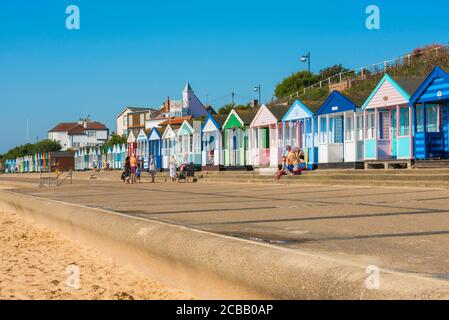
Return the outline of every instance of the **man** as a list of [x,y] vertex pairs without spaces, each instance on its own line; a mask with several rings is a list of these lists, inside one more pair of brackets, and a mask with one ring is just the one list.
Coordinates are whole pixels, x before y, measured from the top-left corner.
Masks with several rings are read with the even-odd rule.
[[131,184],[133,184],[133,183],[138,181],[136,181],[136,177],[137,165],[138,165],[136,156],[134,155],[136,154],[132,154],[130,158],[131,176]]
[[287,145],[286,148],[287,154],[286,152],[286,157],[287,171],[291,173],[292,171],[293,173],[294,163],[294,154],[290,145]]

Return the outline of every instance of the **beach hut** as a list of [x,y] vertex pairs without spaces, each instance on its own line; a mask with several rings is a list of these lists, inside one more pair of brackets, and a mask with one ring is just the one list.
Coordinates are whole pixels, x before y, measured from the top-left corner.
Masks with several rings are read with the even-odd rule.
[[333,91],[316,113],[319,133],[318,136],[318,168],[364,168],[363,157],[364,159],[363,146],[364,141],[363,136],[363,114],[357,113],[359,110],[358,106],[347,96],[337,91]]
[[121,150],[120,165],[119,169],[125,168],[124,167],[125,161],[128,155],[127,151],[127,147],[126,144],[122,144]]
[[413,115],[414,147],[414,157],[418,160],[436,160],[449,159],[449,70],[437,66],[424,80],[410,98],[409,105]]
[[164,129],[162,128],[153,127],[150,132],[149,135],[148,139],[149,145],[149,154],[152,155],[156,165],[157,169],[162,169],[162,136],[164,132]]
[[110,168],[112,168],[113,159],[112,148],[109,146],[107,150],[107,156],[106,154],[107,162],[107,166]]
[[250,147],[249,139],[250,125],[257,111],[257,109],[248,108],[248,110],[238,110],[232,109],[223,124],[222,128],[223,150],[223,160],[225,169],[244,169],[251,170],[252,168],[251,158],[249,153]]
[[374,161],[384,160],[412,159],[413,133],[410,127],[411,111],[408,107],[409,100],[411,95],[423,80],[419,78],[401,77],[393,77],[386,74],[377,85],[374,90],[362,106],[361,109],[363,113],[364,123],[364,159],[367,164]]
[[205,120],[203,124],[201,129],[202,133],[202,170],[219,170],[221,165],[223,165],[223,151],[221,130],[224,121],[223,117],[217,115],[215,116],[209,114]]
[[171,157],[174,156],[177,160],[177,141],[178,139],[177,132],[180,126],[178,125],[170,125],[169,123],[166,127],[164,132],[162,136],[162,169],[169,169],[169,162]]
[[141,129],[137,138],[136,141],[137,142],[136,155],[143,165],[143,167],[146,171],[148,168],[149,148],[149,144],[147,132],[143,129]]
[[306,106],[303,102],[296,99],[282,119],[283,127],[282,134],[283,138],[284,152],[287,145],[298,148],[303,151],[308,168],[313,169],[318,163],[317,118],[313,115],[319,108],[319,104],[315,104]]
[[282,119],[288,111],[290,107],[283,105],[276,105],[269,107],[262,105],[257,112],[250,125],[251,131],[251,157],[253,166],[262,167],[277,167],[282,161],[282,156],[284,152],[283,138],[282,134],[283,130],[283,124]]
[[177,161],[181,164],[186,163],[193,164],[197,167],[201,167],[201,122],[194,120],[189,121],[185,119],[177,132],[177,142],[176,144],[177,148],[176,152],[177,156]]
[[137,144],[136,138],[133,131],[130,131],[129,135],[128,136],[127,141],[128,155],[134,155],[136,154]]

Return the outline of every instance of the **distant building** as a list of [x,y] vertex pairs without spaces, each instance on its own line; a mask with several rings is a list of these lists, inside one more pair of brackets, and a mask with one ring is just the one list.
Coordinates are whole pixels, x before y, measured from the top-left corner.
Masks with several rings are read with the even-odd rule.
[[196,118],[203,116],[207,116],[209,114],[209,110],[206,108],[195,94],[191,87],[189,83],[187,83],[182,93],[182,100],[171,100],[169,96],[166,101],[160,108],[160,109],[149,117],[145,124],[145,128],[148,130],[154,127],[158,127],[166,123],[170,122],[170,119],[179,119],[187,117]]
[[158,110],[150,108],[136,107],[125,107],[119,114],[117,117],[117,124],[116,131],[117,135],[123,136],[127,136],[128,132],[129,114],[138,113],[142,113],[147,114],[158,111]]
[[93,121],[87,118],[88,119],[82,119],[77,122],[64,122],[60,123],[52,129],[48,131],[48,139],[59,142],[62,147],[62,150],[73,149],[79,149],[79,148],[95,146],[104,144],[108,140],[109,134],[109,129],[104,124]]

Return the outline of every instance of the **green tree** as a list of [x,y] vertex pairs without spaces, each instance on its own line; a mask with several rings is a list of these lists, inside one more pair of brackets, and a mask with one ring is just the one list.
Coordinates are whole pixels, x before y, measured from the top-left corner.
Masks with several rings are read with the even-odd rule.
[[237,111],[250,109],[252,107],[249,105],[237,105],[233,106],[232,104],[226,104],[226,105],[219,109],[218,114],[221,115],[227,115],[232,111],[230,110],[234,109]]
[[34,155],[34,154],[39,153],[58,151],[62,150],[61,149],[61,145],[57,142],[52,140],[45,139],[38,142],[34,144],[27,144],[21,145],[9,150],[4,154],[0,156],[2,164],[4,164],[5,160],[11,159],[15,159],[19,157]]
[[111,135],[109,139],[103,146],[104,150],[108,150],[109,146],[112,149],[114,145],[119,144],[125,144],[127,143],[127,139],[123,136],[122,136],[114,134],[112,135]]
[[351,71],[350,70],[342,66],[342,64],[338,64],[330,67],[325,68],[321,70],[318,76],[318,81],[320,81],[325,80],[329,78],[337,75],[341,73],[345,73],[349,71]]
[[278,98],[282,98],[290,94],[292,94],[301,90],[308,86],[312,85],[318,81],[318,76],[308,72],[309,71],[302,71],[293,74],[290,76],[284,79],[276,86],[275,91],[275,96]]

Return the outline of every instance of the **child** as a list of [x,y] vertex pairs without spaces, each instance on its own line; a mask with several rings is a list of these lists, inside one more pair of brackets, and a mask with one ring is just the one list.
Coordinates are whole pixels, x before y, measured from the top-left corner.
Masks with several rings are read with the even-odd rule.
[[140,181],[141,175],[141,168],[139,164],[136,169],[136,183],[139,183],[140,185],[141,179]]

